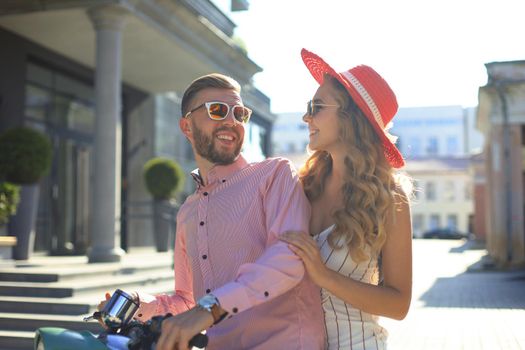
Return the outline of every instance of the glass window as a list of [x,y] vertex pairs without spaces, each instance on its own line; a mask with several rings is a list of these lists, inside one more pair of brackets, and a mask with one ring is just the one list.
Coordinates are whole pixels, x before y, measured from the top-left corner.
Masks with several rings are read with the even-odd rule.
[[45,123],[52,128],[59,127],[80,132],[86,134],[92,134],[94,130],[95,117],[93,88],[87,84],[33,63],[29,62],[27,65],[27,81],[25,92],[25,117],[29,119],[26,122],[34,123],[39,122]]
[[425,191],[426,197],[426,198],[428,201],[432,201],[436,200],[436,184],[433,182],[427,182]]
[[447,228],[452,229],[457,229],[458,220],[457,215],[458,214],[449,214],[447,217]]
[[443,193],[444,195],[444,199],[448,201],[455,201],[456,198],[455,193],[455,185],[453,181],[446,181],[444,185],[444,189]]
[[423,231],[424,231],[424,215],[422,214],[414,214],[413,219],[413,234],[415,237],[419,237],[421,236]]
[[32,63],[28,63],[27,66],[26,76],[28,81],[39,85],[44,87],[51,88],[53,87],[53,73],[52,71]]
[[438,153],[439,148],[438,145],[438,141],[437,137],[431,137],[428,139],[427,150],[427,155],[437,155]]
[[404,140],[401,136],[397,136],[396,134],[397,139],[395,140],[395,144],[397,148],[401,151],[403,151],[405,146],[404,144]]
[[179,105],[172,100],[163,96],[155,97],[155,117],[154,121],[155,125],[155,135],[154,139],[155,145],[155,152],[159,155],[175,158],[177,155],[177,137],[175,137],[179,132],[178,121],[175,116],[177,115]]
[[71,101],[68,108],[67,115],[67,120],[68,128],[79,131],[87,133],[93,133],[95,128],[95,112],[93,107],[86,105],[79,101]]
[[459,152],[459,144],[457,136],[448,136],[446,140],[446,145],[447,155],[457,155]]
[[407,150],[407,154],[409,154],[413,156],[421,156],[422,154],[422,152],[421,139],[417,137],[412,137],[408,146],[409,150]]
[[50,114],[52,106],[52,97],[50,92],[41,88],[29,84],[26,86],[25,99],[25,116],[34,119],[44,122],[46,121],[48,115]]
[[422,194],[422,190],[420,182],[417,180],[413,180],[413,188],[415,199],[420,200],[422,197],[421,192]]
[[94,99],[94,90],[89,86],[77,80],[72,79],[59,73],[55,73],[55,89],[59,92],[69,95],[78,99],[81,99],[93,101]]
[[440,218],[439,214],[431,214],[430,216],[429,229],[431,230],[436,229],[440,227]]

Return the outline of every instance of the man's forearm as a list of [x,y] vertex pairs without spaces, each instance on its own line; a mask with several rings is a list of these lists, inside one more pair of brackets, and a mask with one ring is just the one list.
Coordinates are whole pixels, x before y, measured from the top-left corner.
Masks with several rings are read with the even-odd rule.
[[282,242],[278,242],[267,249],[265,252],[256,262],[242,265],[235,280],[211,292],[219,301],[222,308],[232,316],[247,309],[270,300],[288,291],[297,285],[302,279],[305,272],[303,264],[297,256]]
[[152,317],[158,315],[164,315],[168,313],[175,315],[187,311],[195,306],[192,293],[185,293],[177,290],[174,295],[163,295],[153,296],[148,294],[138,293],[136,294],[139,296],[140,302],[139,308],[135,315],[135,319],[143,322],[148,320]]

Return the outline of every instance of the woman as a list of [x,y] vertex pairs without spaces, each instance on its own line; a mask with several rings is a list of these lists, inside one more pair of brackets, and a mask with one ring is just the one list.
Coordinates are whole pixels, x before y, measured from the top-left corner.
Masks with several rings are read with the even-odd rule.
[[411,299],[412,267],[410,210],[406,193],[401,176],[395,174],[395,169],[404,166],[404,160],[385,129],[397,110],[396,98],[387,83],[370,67],[358,66],[339,74],[315,54],[303,49],[302,58],[310,72],[320,85],[312,101],[308,102],[307,111],[303,119],[308,125],[310,138],[309,147],[313,152],[300,172],[300,177],[312,207],[310,235],[299,232],[287,232],[281,237],[303,261],[311,279],[321,287],[329,349],[385,349],[387,333],[378,323],[378,315],[400,320],[407,315]]

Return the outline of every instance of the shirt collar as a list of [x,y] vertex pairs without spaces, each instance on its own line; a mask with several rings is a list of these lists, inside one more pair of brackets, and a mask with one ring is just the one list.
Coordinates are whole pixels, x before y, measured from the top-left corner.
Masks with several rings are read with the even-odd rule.
[[[208,174],[208,183],[210,184],[219,181],[225,181],[232,174],[239,170],[245,168],[248,164],[245,158],[240,154],[239,156],[233,163],[226,165],[216,165],[211,168]],[[194,180],[199,188],[205,185],[201,175],[199,169],[196,169],[191,172],[191,175]]]

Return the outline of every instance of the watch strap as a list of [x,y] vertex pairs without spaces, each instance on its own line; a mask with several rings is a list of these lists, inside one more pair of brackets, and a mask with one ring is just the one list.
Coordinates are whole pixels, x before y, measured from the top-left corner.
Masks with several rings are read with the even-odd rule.
[[207,311],[212,315],[215,325],[224,319],[228,313],[226,312],[221,312],[220,304],[217,298],[212,294],[208,294],[197,301],[197,307]]

